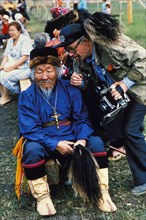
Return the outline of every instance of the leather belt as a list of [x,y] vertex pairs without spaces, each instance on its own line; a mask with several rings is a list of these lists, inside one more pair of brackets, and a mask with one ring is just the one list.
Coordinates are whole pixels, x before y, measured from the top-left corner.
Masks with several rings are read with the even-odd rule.
[[[71,124],[71,121],[67,119],[59,121],[58,122],[58,126],[65,126]],[[56,125],[56,121],[52,121],[50,122],[46,122],[42,124],[42,127],[46,127]]]

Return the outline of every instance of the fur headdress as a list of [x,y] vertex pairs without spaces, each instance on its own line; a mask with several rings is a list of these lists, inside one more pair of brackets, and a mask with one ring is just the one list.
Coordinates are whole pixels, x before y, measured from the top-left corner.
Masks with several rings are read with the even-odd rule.
[[119,37],[121,34],[122,26],[118,20],[116,19],[111,15],[100,12],[96,12],[84,21],[84,27],[87,33],[92,41],[97,43],[98,44],[106,44],[113,43],[117,42]]
[[69,179],[71,180],[72,184],[72,186],[75,192],[80,195],[83,199],[92,203],[97,203],[99,199],[100,197],[101,199],[101,194],[99,184],[99,179],[97,173],[98,165],[96,161],[91,154],[89,150],[81,145],[77,145],[75,148],[74,153],[72,157],[69,173]]
[[56,29],[60,30],[64,27],[70,24],[75,23],[83,23],[83,21],[91,15],[91,14],[87,12],[88,11],[81,9],[83,10],[79,9],[81,10],[72,10],[67,13],[56,18],[51,20],[47,21],[45,28],[45,30],[44,31],[49,34],[52,39],[54,37],[53,33],[54,29]]
[[37,48],[32,50],[30,54],[30,61],[29,65],[31,69],[32,68],[36,66],[36,65],[43,64],[52,64],[52,65],[60,67],[60,59],[59,61],[57,50],[53,48],[49,47],[45,47],[43,48]]

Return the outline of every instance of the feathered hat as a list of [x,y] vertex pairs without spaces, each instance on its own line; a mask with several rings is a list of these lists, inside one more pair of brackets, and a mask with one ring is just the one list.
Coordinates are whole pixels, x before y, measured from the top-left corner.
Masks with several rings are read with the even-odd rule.
[[83,22],[85,23],[83,24],[86,31],[92,41],[97,43],[98,44],[106,44],[113,43],[117,42],[122,31],[122,26],[118,20],[114,17],[111,15],[100,12],[96,12],[93,14]]
[[61,29],[60,34],[60,39],[61,43],[55,46],[54,48],[57,48],[63,46],[67,46],[72,43],[78,39],[82,36],[88,37],[94,42],[98,44],[108,45],[112,43],[116,43],[118,41],[122,31],[122,26],[118,20],[116,19],[111,15],[100,12],[97,12],[87,18],[81,23],[76,23],[72,24],[72,23],[67,25],[63,28]]

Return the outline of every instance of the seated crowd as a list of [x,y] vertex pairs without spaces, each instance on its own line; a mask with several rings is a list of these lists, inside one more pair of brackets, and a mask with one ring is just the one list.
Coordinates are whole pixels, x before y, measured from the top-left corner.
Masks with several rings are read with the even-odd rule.
[[31,74],[29,67],[29,59],[30,51],[32,50],[32,46],[30,38],[22,34],[22,32],[21,25],[16,21],[14,21],[9,24],[9,34],[10,38],[8,40],[6,48],[3,55],[3,59],[1,64],[0,67],[0,92],[1,96],[0,101],[0,105],[3,105],[11,101],[10,95],[9,94],[9,90],[15,93],[19,93],[20,91],[19,84],[19,80],[27,78],[29,78]]
[[27,36],[29,36],[29,34],[26,28],[26,25],[30,19],[27,13],[26,8],[24,11],[24,6],[21,5],[25,3],[21,3],[21,1],[19,1],[15,4],[12,4],[12,2],[9,4],[4,4],[2,8],[2,6],[0,6],[0,48],[1,50],[4,46],[4,40],[9,38],[8,27],[9,23],[11,23],[13,21],[18,21],[20,24],[22,29],[22,33],[26,35]]

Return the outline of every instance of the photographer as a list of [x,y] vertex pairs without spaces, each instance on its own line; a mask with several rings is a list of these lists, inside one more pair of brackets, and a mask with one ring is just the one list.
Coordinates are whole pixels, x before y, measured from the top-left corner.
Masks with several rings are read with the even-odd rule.
[[[97,12],[85,20],[83,26],[80,24],[72,24],[63,28],[60,33],[60,39],[61,43],[57,47],[64,46],[70,55],[79,60],[79,67],[75,67],[82,71],[73,74],[71,78],[71,84],[75,86],[80,86],[84,91],[89,112],[90,117],[95,128],[98,115],[98,97],[96,90],[96,86],[105,84],[111,88],[111,96],[116,100],[122,99],[124,93],[128,92],[131,101],[130,102],[124,113],[124,137],[126,147],[127,157],[133,177],[135,187],[130,191],[134,195],[140,195],[146,192],[146,144],[143,135],[140,130],[146,111],[146,103],[145,94],[146,84],[144,79],[146,72],[145,68],[146,64],[146,50],[129,38],[121,33],[121,27],[118,21],[110,15]],[[105,70],[110,70],[110,75]],[[112,77],[116,82],[112,81]]]

